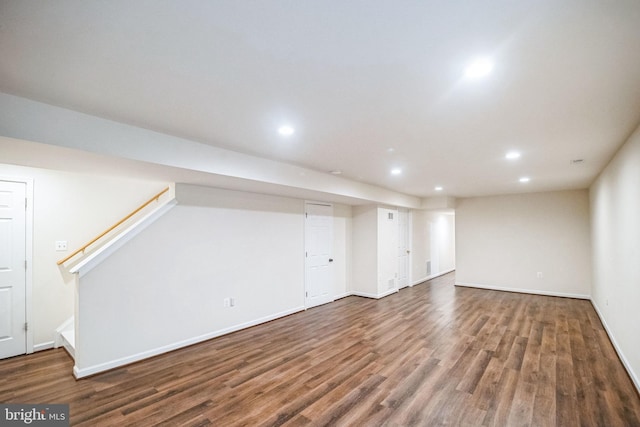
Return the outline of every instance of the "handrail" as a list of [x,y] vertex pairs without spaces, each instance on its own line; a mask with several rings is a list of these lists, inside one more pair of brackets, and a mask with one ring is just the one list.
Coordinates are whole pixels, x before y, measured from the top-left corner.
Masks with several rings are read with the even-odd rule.
[[83,253],[87,248],[110,232],[122,224],[140,211],[154,201],[158,201],[161,195],[165,193],[170,189],[167,187],[148,200],[122,219],[102,233],[80,248],[65,258],[57,262],[57,265],[61,265],[63,264],[78,254],[82,252]]

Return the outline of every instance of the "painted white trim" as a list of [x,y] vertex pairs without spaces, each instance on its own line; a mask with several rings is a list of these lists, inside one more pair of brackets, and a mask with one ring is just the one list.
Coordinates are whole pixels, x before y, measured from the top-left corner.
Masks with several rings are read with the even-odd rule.
[[34,182],[33,178],[0,176],[0,181],[24,183],[26,187],[25,192],[25,196],[27,200],[27,207],[25,211],[25,256],[27,264],[25,275],[25,320],[30,327],[26,330],[26,354],[30,354],[34,352],[34,342],[33,321],[32,308],[33,286],[33,217],[34,195]]
[[75,320],[74,321],[75,316],[71,316],[60,325],[55,331],[54,348],[58,348],[64,344],[64,338],[62,337],[62,333],[69,330],[74,330]]
[[264,323],[305,310],[304,305],[296,308],[264,317],[209,333],[184,340],[122,358],[83,368],[79,368],[76,364],[73,369],[74,376],[78,379],[92,375],[132,363],[155,356],[195,344],[214,338]]
[[333,297],[334,298],[333,301],[335,301],[349,296],[353,296],[354,294],[351,292],[347,292],[340,294]]
[[413,250],[414,252],[413,243],[413,210],[408,208],[408,244],[410,252],[408,259],[409,261],[407,283],[406,287],[412,287],[413,279],[412,281],[413,271]]
[[603,315],[596,303],[592,298],[590,301],[594,308],[616,352],[632,381],[639,394],[640,392],[640,379],[636,373],[633,370],[630,363],[629,363],[617,342]]
[[[407,271],[406,284],[402,287],[398,285],[398,280],[396,277],[396,285],[397,291],[411,286],[412,280],[412,261],[413,257],[411,254],[413,250],[412,243],[412,236],[413,232],[412,227],[412,210],[407,208],[398,207],[397,209],[398,219],[401,211],[402,212],[406,213],[407,229],[407,236],[406,246],[409,251],[407,255]],[[399,262],[396,264],[398,265],[397,270],[399,273]],[[399,219],[398,222],[399,225]]]
[[410,286],[414,286],[423,283],[427,281],[438,277],[452,272],[456,270],[453,268],[445,271],[430,275],[416,281],[412,282]]
[[128,227],[98,249],[70,268],[69,272],[73,274],[78,273],[80,278],[91,270],[146,228],[174,207],[177,203],[176,199],[174,198],[159,206],[149,213]]
[[26,347],[27,354],[35,352],[34,339],[33,316],[33,308],[32,304],[33,298],[33,232],[34,217],[33,215],[34,199],[34,180],[30,178],[25,179],[27,188],[26,191],[27,202],[26,217],[26,240],[25,255],[27,263],[26,276],[26,293],[25,297],[26,311],[26,321],[30,326],[27,330],[27,340]]
[[33,347],[33,352],[37,352],[46,350],[53,349],[54,347],[54,341],[50,341],[48,342],[41,343],[34,346]]
[[535,290],[505,287],[499,286],[478,284],[472,283],[460,282],[456,282],[454,286],[477,288],[482,289],[521,293],[539,295],[561,297],[581,299],[589,300],[591,299],[590,295],[548,291],[540,290]]
[[71,357],[75,360],[75,333],[73,329],[62,331],[61,335],[63,340],[63,347]]

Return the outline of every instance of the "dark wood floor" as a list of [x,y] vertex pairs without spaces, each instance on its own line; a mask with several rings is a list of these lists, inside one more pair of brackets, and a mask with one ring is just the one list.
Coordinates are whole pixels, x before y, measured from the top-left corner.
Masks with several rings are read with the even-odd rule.
[[589,301],[453,287],[454,275],[450,274],[377,301],[353,296],[327,305],[76,382],[71,375],[72,361],[61,349],[0,361],[0,403],[69,403],[72,425],[161,425],[271,426],[275,425],[404,426],[468,425],[527,426],[640,426],[640,400]]

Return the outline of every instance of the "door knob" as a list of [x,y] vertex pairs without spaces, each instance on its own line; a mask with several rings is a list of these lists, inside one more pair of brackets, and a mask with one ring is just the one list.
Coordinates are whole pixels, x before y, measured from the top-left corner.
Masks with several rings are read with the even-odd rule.
[[406,253],[409,254],[410,254],[410,250],[406,250]]
[[331,257],[329,260],[329,262],[333,262],[334,261]]

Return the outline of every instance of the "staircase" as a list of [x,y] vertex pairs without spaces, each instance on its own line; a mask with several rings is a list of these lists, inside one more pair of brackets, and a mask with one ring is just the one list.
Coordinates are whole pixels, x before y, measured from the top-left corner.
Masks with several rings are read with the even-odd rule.
[[[75,276],[75,284],[76,292],[81,292],[79,284],[79,278],[112,254],[152,223],[158,219],[178,203],[172,194],[169,199],[162,202],[158,201],[162,195],[171,189],[167,187],[132,212],[113,226],[64,259],[58,261],[58,265],[62,266],[73,258],[79,256],[72,266],[66,267],[67,271]],[[76,352],[76,318],[78,314],[78,307],[76,306],[74,315],[61,324],[55,331],[54,348],[63,347],[77,363]],[[154,201],[160,202],[151,210],[142,211]],[[93,245],[97,247],[89,252],[88,248]]]

